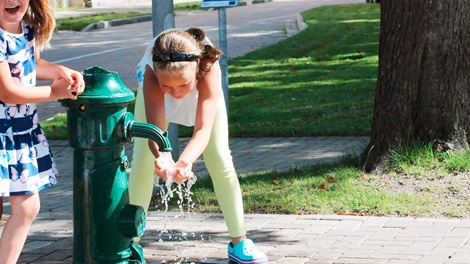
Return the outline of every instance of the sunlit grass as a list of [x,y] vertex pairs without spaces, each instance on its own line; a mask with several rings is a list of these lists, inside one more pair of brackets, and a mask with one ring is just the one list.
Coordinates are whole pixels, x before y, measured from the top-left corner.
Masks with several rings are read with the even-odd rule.
[[50,140],[64,140],[68,138],[67,123],[67,116],[65,113],[61,113],[56,115],[51,119],[41,123],[41,125],[49,141]]
[[[435,215],[439,198],[429,194],[413,194],[401,192],[394,192],[377,186],[353,164],[357,162],[349,158],[345,158],[342,162],[309,166],[293,169],[289,171],[279,172],[275,171],[268,173],[248,175],[239,179],[243,191],[244,207],[247,213],[303,214],[330,214],[365,215],[398,215],[402,216],[425,215]],[[192,200],[196,203],[195,210],[205,212],[219,212],[220,210],[210,179],[206,178],[197,182],[193,189]],[[176,210],[175,205],[171,209]]]
[[433,146],[433,143],[428,143],[424,144],[419,142],[410,146],[406,146],[392,152],[392,162],[389,168],[389,172],[394,173],[400,173],[413,176],[421,177],[425,176],[430,177],[437,178],[450,173],[467,171],[470,166],[470,150],[462,150],[461,152],[449,151],[444,152],[436,150]]
[[[374,5],[347,5],[343,6],[327,6],[307,11],[302,14],[309,27],[301,33],[279,43],[231,60],[229,64],[230,82],[230,136],[239,137],[250,136],[254,137],[271,136],[321,136],[366,135],[370,134],[373,93],[377,76],[379,23],[378,22],[378,8]],[[353,23],[351,16],[362,17]],[[340,21],[349,21],[347,25]]]

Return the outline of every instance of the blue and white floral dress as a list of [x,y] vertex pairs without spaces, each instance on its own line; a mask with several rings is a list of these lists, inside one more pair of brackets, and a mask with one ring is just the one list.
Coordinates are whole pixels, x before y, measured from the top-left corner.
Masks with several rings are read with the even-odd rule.
[[[58,172],[49,147],[47,140],[39,122],[35,103],[27,104],[11,104],[7,102],[0,101],[0,196],[12,196],[36,193],[49,186],[55,185]],[[26,86],[36,86],[36,63],[34,54],[35,46],[35,41],[33,29],[29,25],[22,23],[23,34],[14,34],[7,32],[0,28],[0,61],[8,61],[12,78],[14,83]]]

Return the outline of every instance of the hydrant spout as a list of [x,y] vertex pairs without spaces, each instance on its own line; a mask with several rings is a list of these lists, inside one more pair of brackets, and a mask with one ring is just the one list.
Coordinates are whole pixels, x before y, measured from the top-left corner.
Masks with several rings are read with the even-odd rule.
[[133,121],[130,121],[127,127],[127,130],[130,137],[136,137],[147,138],[152,140],[156,142],[159,147],[159,152],[168,152],[173,151],[168,137],[168,131],[164,132],[156,126],[151,124]]

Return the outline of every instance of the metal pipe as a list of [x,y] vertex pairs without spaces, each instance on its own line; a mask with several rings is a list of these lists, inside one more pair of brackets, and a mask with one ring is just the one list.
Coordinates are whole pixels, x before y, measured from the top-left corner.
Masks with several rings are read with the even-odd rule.
[[172,148],[169,140],[167,136],[167,132],[164,132],[154,125],[146,123],[131,121],[127,128],[128,132],[128,136],[133,137],[138,137],[151,139],[156,142],[159,147],[159,151],[163,152],[167,152],[172,151]]

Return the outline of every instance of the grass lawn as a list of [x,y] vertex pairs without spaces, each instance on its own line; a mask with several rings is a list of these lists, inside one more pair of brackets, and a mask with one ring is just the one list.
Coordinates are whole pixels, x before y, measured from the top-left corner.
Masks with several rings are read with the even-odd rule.
[[370,131],[374,91],[377,76],[379,29],[379,20],[378,5],[347,5],[343,6],[329,6],[315,9],[302,13],[304,20],[309,27],[302,32],[279,43],[229,61],[230,84],[230,136],[235,137],[250,137],[323,136],[360,136],[369,135]]

